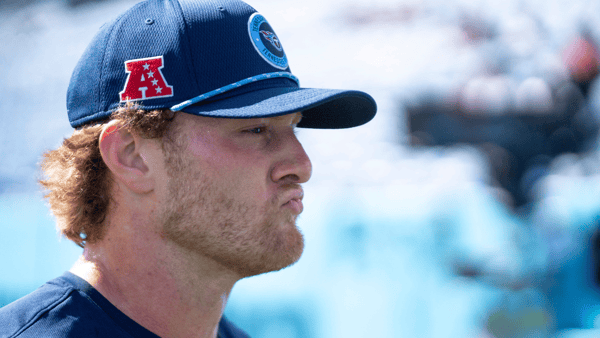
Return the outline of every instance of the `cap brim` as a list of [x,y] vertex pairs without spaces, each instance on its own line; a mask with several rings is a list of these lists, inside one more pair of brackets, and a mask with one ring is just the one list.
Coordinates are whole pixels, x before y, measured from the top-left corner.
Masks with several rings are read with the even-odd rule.
[[187,113],[204,116],[231,118],[254,118],[275,116],[288,114],[301,111],[303,118],[298,127],[308,128],[331,129],[349,128],[365,124],[375,116],[377,107],[373,98],[368,94],[358,91],[289,87],[276,87],[256,90],[226,98],[189,106],[181,110]]

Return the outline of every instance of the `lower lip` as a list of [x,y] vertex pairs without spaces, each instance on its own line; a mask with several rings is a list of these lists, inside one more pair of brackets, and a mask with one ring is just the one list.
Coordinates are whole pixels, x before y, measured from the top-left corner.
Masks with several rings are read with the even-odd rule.
[[296,214],[300,214],[303,210],[303,204],[301,200],[295,199],[293,199],[287,202],[288,203],[283,204],[283,207],[289,208]]

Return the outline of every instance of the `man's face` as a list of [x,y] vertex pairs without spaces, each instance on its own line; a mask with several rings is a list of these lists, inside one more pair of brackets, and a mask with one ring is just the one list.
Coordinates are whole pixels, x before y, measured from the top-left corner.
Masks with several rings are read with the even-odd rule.
[[231,119],[202,117],[181,113],[176,116],[173,143],[165,142],[167,179],[165,196],[160,213],[164,236],[178,245],[194,252],[210,258],[244,277],[281,269],[296,262],[300,257],[303,250],[303,237],[296,226],[296,218],[302,210],[302,190],[299,184],[307,182],[311,175],[311,163],[294,133],[294,129],[301,117],[299,113],[269,118],[245,119]]

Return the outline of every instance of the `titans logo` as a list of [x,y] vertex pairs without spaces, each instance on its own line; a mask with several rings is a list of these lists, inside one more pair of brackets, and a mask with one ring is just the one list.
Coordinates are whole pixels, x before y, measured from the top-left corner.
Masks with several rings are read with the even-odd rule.
[[277,50],[282,51],[282,48],[278,38],[277,37],[273,32],[266,31],[264,30],[260,30],[260,32],[266,40],[268,40]]
[[288,61],[281,42],[273,29],[262,15],[258,13],[253,13],[250,17],[248,23],[248,31],[250,40],[258,54],[268,63],[274,67],[283,70],[288,70]]

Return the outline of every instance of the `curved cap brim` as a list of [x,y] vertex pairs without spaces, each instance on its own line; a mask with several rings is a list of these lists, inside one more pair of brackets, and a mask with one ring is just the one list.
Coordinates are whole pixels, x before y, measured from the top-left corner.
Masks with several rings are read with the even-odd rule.
[[303,118],[297,127],[308,128],[331,129],[349,128],[367,123],[375,116],[377,107],[375,101],[369,94],[359,91],[289,87],[277,87],[275,88],[261,89],[210,102],[206,102],[186,107],[180,110],[187,113],[204,116],[228,118],[257,118],[283,115],[302,111]]

